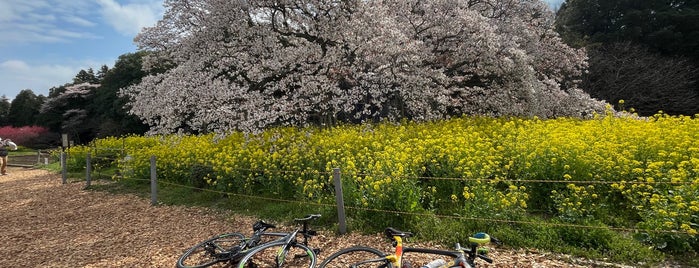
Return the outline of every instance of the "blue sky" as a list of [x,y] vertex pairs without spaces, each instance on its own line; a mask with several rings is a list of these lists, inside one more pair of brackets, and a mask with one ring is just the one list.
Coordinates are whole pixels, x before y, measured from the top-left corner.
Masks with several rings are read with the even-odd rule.
[[133,39],[142,27],[154,25],[164,12],[163,0],[0,0],[0,94],[12,100],[22,89],[31,89],[35,94],[47,96],[49,88],[71,82],[73,77],[82,69],[92,68],[98,70],[103,64],[112,67],[119,55],[137,51]]
[[[103,64],[111,68],[119,56],[137,51],[133,39],[141,28],[154,25],[164,12],[163,0],[0,0],[0,96],[5,96],[11,100],[22,90],[31,89],[35,94],[47,96],[49,88],[72,82],[72,78],[82,69],[93,68],[96,72]],[[564,0],[544,0],[553,6],[557,6]]]

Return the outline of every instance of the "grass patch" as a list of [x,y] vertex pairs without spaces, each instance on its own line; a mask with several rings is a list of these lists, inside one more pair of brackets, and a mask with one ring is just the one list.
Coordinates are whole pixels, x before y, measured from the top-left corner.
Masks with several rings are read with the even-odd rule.
[[[316,228],[322,228],[335,227],[337,220],[337,213],[323,206],[296,203],[292,202],[282,202],[248,196],[241,196],[168,184],[159,184],[157,200],[159,204],[209,208],[234,214],[247,215],[282,223],[291,224],[293,218],[299,218],[305,215],[319,213],[324,215],[312,225]],[[133,194],[143,198],[150,199],[150,181],[143,180],[124,179],[104,184],[95,184],[90,187],[90,190],[103,191],[115,194]]]
[[[628,264],[635,266],[651,266],[665,260],[664,254],[635,240],[632,235],[604,229],[585,229],[551,226],[551,222],[535,216],[520,220],[539,224],[494,224],[484,221],[428,216],[384,215],[378,218],[369,216],[366,211],[348,209],[348,230],[369,234],[380,232],[386,227],[392,226],[398,228],[404,225],[414,226],[407,230],[416,233],[416,240],[435,241],[446,246],[450,246],[457,242],[464,244],[468,237],[476,232],[487,232],[503,241],[504,247],[533,249],[573,255],[573,256]],[[293,202],[286,202],[253,196],[244,196],[161,183],[158,189],[158,204],[175,205],[209,208],[229,214],[246,215],[284,224],[293,224],[292,219],[311,213],[320,213],[324,216],[312,226],[318,229],[337,230],[337,214],[334,207]],[[107,183],[92,184],[90,190],[103,191],[115,194],[133,194],[150,200],[150,182],[145,180],[124,179]],[[684,264],[697,265],[694,256],[688,256],[675,261]]]

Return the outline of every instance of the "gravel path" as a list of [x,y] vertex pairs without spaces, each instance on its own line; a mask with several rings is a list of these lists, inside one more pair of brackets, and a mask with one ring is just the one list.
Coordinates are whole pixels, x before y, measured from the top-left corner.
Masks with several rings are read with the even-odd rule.
[[[229,217],[205,209],[176,206],[151,206],[150,201],[133,195],[116,195],[103,192],[83,190],[84,183],[61,184],[60,175],[41,170],[10,167],[6,176],[0,176],[0,267],[175,267],[175,262],[181,253],[198,242],[216,234],[240,230],[248,234],[255,219],[241,216]],[[490,255],[496,262],[490,266],[481,261],[479,267],[587,267],[600,265],[574,265],[566,262],[558,255],[507,250],[492,248]],[[389,251],[387,240],[380,235],[364,236],[354,234],[337,237],[331,232],[322,232],[310,242],[323,250],[322,258],[339,249],[359,243]],[[416,242],[410,246],[419,246]]]

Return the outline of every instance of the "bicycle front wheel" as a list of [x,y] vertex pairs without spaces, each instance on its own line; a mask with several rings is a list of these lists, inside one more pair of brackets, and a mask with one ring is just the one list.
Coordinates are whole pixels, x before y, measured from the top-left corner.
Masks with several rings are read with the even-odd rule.
[[202,242],[186,251],[178,260],[176,266],[179,268],[200,268],[209,267],[215,264],[220,263],[229,262],[238,254],[245,245],[245,236],[240,233],[230,233],[226,234],[222,234]]
[[289,244],[283,241],[277,241],[261,245],[251,250],[246,256],[242,258],[238,265],[238,268],[255,268],[304,267],[313,268],[316,264],[316,253],[310,248],[302,244],[293,243]]
[[377,249],[366,247],[351,247],[336,252],[327,257],[320,265],[319,268],[337,268],[341,267],[345,268],[349,267],[366,268],[393,268],[392,262],[384,258],[386,254]]

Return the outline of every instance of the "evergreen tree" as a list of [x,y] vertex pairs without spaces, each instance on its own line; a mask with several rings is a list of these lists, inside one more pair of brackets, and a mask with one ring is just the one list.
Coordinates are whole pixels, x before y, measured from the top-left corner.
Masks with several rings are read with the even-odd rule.
[[9,125],[9,113],[11,104],[9,100],[6,96],[7,95],[2,95],[0,98],[0,126],[4,126]]
[[98,77],[94,72],[95,71],[91,68],[87,69],[89,70],[80,70],[77,75],[73,78],[73,84],[79,84],[83,83],[98,84],[100,79]]
[[606,44],[627,41],[637,44],[641,44],[664,55],[683,56],[691,58],[695,61],[699,60],[699,1],[676,1],[654,0],[641,1],[635,0],[568,0],[562,4],[557,16],[556,23],[557,29],[568,44],[579,46],[587,46],[591,44]]
[[146,74],[142,69],[142,58],[147,52],[138,52],[121,55],[116,62],[114,68],[104,72],[100,88],[96,90],[94,100],[90,106],[90,110],[94,112],[95,126],[94,132],[96,137],[117,136],[128,134],[144,134],[148,129],[147,125],[143,124],[140,119],[127,113],[127,107],[128,99],[118,95],[120,89],[135,84],[139,83]]
[[35,95],[33,91],[29,89],[21,90],[11,103],[8,115],[8,120],[11,125],[16,127],[36,125],[38,121],[37,118],[41,106],[45,99],[44,97]]
[[575,47],[586,47],[590,58],[589,71],[583,78],[582,88],[593,97],[606,100],[613,103],[620,99],[626,100],[625,106],[636,109],[641,115],[651,115],[661,110],[673,114],[693,115],[699,108],[699,46],[699,1],[625,0],[566,0],[558,11],[556,21],[556,28],[566,43]]
[[102,81],[107,73],[109,72],[109,67],[105,65],[102,65],[96,75],[96,77],[98,81]]

